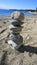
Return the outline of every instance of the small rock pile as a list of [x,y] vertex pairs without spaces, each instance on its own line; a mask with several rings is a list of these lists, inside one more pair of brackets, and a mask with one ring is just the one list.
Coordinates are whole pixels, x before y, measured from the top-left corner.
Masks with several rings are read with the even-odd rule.
[[24,18],[24,14],[17,11],[15,12],[11,15],[11,18],[10,23],[11,23],[9,27],[10,30],[12,31],[10,35],[9,36],[8,44],[10,44],[12,49],[16,48],[16,49],[20,47],[22,45],[23,39],[21,35],[20,36],[21,29],[22,31],[22,26],[20,26],[24,23],[22,21]]

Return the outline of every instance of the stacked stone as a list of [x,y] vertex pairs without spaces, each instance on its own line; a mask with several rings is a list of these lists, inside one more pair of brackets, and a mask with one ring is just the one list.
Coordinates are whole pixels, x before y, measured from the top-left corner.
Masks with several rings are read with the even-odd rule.
[[21,25],[23,24],[22,20],[24,19],[24,15],[21,13],[17,11],[15,12],[11,15],[11,22],[10,20],[11,25],[9,27],[10,30],[12,31],[10,35],[9,36],[8,44],[10,44],[12,49],[16,49],[15,48],[17,49],[22,45],[23,41],[23,39],[21,35],[20,36],[21,29],[22,31],[22,26]]

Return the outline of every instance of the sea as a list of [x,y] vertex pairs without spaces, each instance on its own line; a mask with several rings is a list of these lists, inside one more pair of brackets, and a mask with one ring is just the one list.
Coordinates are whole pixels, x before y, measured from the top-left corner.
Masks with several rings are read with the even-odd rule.
[[12,12],[13,14],[14,11],[18,11],[22,13],[26,16],[34,16],[36,14],[32,14],[22,10],[18,10],[12,9],[7,10],[3,9],[0,9],[0,16],[10,16]]

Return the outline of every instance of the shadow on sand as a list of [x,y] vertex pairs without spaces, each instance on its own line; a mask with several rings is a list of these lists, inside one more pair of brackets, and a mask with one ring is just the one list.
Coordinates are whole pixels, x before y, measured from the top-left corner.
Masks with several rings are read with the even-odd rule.
[[19,52],[24,53],[26,51],[30,53],[36,53],[37,55],[37,47],[26,46],[22,45],[18,50]]
[[7,51],[4,51],[4,53],[1,60],[0,65],[7,65],[6,59],[7,55]]

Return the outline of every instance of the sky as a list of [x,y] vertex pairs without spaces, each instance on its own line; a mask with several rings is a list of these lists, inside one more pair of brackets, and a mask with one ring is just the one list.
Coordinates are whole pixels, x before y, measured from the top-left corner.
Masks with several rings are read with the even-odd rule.
[[36,9],[37,5],[37,0],[0,0],[0,9]]

